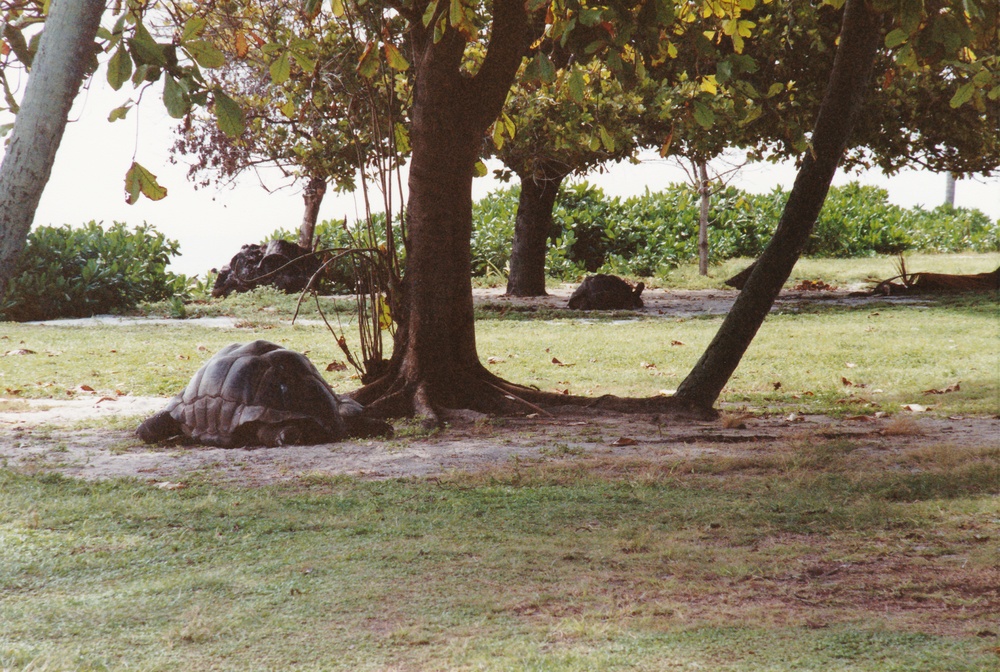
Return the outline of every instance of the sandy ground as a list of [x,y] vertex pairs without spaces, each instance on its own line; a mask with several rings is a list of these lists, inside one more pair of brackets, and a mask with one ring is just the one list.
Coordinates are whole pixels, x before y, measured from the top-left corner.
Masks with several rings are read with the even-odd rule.
[[381,441],[368,440],[281,448],[229,449],[176,445],[145,446],[129,429],[80,428],[80,421],[120,416],[136,423],[163,405],[162,398],[124,397],[114,400],[83,399],[32,402],[32,410],[0,413],[0,464],[20,470],[49,471],[86,479],[129,477],[175,484],[197,473],[213,480],[251,485],[293,480],[305,477],[347,475],[368,479],[435,476],[455,471],[478,471],[526,460],[633,457],[660,463],[702,456],[731,456],[775,448],[774,442],[808,442],[818,439],[849,438],[865,451],[908,450],[943,443],[959,446],[995,445],[1000,439],[1000,418],[943,419],[930,417],[833,419],[821,416],[786,416],[705,422],[678,422],[651,415],[629,415],[573,408],[553,409],[551,416],[492,418],[471,413],[453,415],[443,430]]
[[[805,442],[815,438],[849,437],[866,450],[902,450],[943,443],[973,446],[996,445],[1000,440],[1000,418],[943,419],[930,417],[833,419],[819,416],[794,416],[683,423],[649,415],[627,415],[576,408],[553,409],[552,414],[495,419],[472,413],[453,415],[445,428],[432,434],[401,429],[397,438],[387,441],[349,441],[336,444],[275,448],[227,449],[174,445],[145,446],[130,429],[108,429],[134,426],[164,405],[166,398],[91,396],[64,400],[27,400],[0,414],[0,465],[30,471],[51,471],[87,479],[133,477],[171,485],[197,474],[221,481],[262,484],[320,475],[345,475],[373,479],[435,476],[457,470],[476,471],[524,460],[633,456],[655,461],[680,460],[702,455],[733,455],[764,449],[775,442]],[[644,293],[645,313],[670,317],[727,312],[736,292],[652,290]],[[517,303],[521,306],[564,307],[572,287],[556,288],[547,298],[510,300],[501,289],[476,290],[476,301],[500,306]],[[827,292],[783,292],[774,310],[793,309],[797,303],[826,301],[844,304],[863,304],[874,300],[849,296],[847,289]],[[84,326],[95,321],[127,323],[118,317],[60,322],[67,326]],[[221,327],[222,317],[204,325]]]

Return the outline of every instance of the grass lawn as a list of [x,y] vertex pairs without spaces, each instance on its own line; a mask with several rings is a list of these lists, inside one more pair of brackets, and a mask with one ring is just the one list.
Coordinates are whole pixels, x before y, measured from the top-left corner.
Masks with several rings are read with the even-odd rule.
[[[705,451],[663,462],[638,448],[626,457],[580,454],[506,463],[473,473],[382,481],[313,474],[264,488],[223,483],[208,469],[167,490],[137,478],[87,482],[36,469],[0,467],[0,670],[643,670],[1000,671],[1000,440],[958,445],[946,436],[907,449],[908,424],[901,420],[873,447],[831,432]],[[901,405],[919,402],[939,418],[1000,414],[1000,315],[996,296],[927,298],[918,305],[878,303],[858,307],[811,304],[770,316],[720,400],[732,414],[910,415]],[[206,327],[192,321],[77,327],[0,323],[0,398],[0,411],[18,410],[24,399],[60,399],[87,394],[172,395],[207,358],[228,342],[265,338],[306,352],[320,369],[344,358],[322,324],[287,325],[293,302],[265,293],[188,310],[237,314],[236,326]],[[721,317],[582,317],[558,312],[485,316],[476,324],[479,353],[493,371],[510,380],[580,394],[648,395],[675,388],[717,330]],[[976,267],[954,254],[910,270],[995,269],[998,256],[979,255]],[[803,276],[836,284],[851,282],[867,259]],[[358,387],[349,370],[324,373],[339,391]],[[131,418],[105,428],[122,434]],[[72,440],[71,426],[57,440]]]

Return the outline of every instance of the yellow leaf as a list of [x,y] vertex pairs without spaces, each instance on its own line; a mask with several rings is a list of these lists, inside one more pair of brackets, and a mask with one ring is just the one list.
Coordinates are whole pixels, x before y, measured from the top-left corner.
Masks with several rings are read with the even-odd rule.
[[714,95],[717,93],[718,89],[715,75],[709,75],[702,78],[700,86],[701,91]]
[[135,203],[141,194],[154,201],[160,200],[167,195],[167,189],[158,184],[156,176],[134,161],[125,176],[126,202],[131,205]]
[[384,45],[384,50],[388,64],[393,69],[399,71],[406,71],[410,65],[406,58],[402,54],[394,44],[387,42]]
[[245,33],[240,31],[235,34],[235,42],[234,49],[237,57],[244,58],[248,53],[249,47]]

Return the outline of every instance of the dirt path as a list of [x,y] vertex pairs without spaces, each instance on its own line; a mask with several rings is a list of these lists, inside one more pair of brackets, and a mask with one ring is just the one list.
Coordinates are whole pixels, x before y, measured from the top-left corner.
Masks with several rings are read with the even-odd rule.
[[993,446],[1000,437],[1000,419],[983,418],[945,419],[927,417],[837,420],[818,415],[743,419],[726,418],[713,422],[668,422],[658,416],[592,412],[575,408],[556,409],[551,417],[492,418],[470,413],[451,417],[447,427],[437,433],[406,436],[407,426],[400,426],[401,437],[388,441],[348,441],[336,444],[254,449],[223,449],[195,446],[146,446],[128,429],[80,428],[80,422],[91,422],[95,415],[113,425],[129,427],[163,405],[164,399],[147,397],[123,398],[116,400],[83,399],[31,402],[17,411],[0,413],[0,464],[24,471],[50,471],[86,479],[129,477],[174,484],[198,473],[218,481],[246,484],[263,484],[309,477],[346,475],[368,479],[435,476],[454,471],[479,471],[523,461],[595,458],[636,458],[653,464],[709,456],[734,456],[822,439],[850,438],[863,451],[909,450],[942,443],[959,446]]

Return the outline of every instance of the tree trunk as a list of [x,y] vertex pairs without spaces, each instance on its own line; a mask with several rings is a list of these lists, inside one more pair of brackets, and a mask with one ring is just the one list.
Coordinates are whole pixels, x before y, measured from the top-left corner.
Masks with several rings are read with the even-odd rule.
[[92,57],[94,41],[105,6],[104,0],[53,0],[15,124],[0,170],[0,294],[13,274],[22,251],[44,188],[50,176],[56,153],[65,129],[67,117]]
[[[397,330],[388,374],[352,394],[375,415],[418,414],[429,426],[437,423],[441,411],[457,408],[498,411],[510,404],[503,382],[488,372],[478,359],[475,338],[471,277],[472,181],[484,134],[500,111],[531,39],[525,7],[519,0],[494,1],[492,35],[483,64],[474,78],[464,75],[461,68],[466,38],[451,27],[435,41],[432,32],[437,19],[429,22],[430,30],[419,25],[412,28],[415,76],[410,128],[411,154],[408,183],[407,225],[409,234],[401,297],[394,297]],[[435,11],[447,11],[447,2]]]
[[881,22],[868,7],[866,0],[847,0],[837,53],[812,137],[812,151],[805,157],[774,236],[757,262],[744,287],[716,335],[694,368],[679,386],[675,397],[679,402],[704,407],[712,407],[764,320],[806,243],[821,209],[861,106],[869,90],[872,67],[881,39]]
[[955,202],[955,195],[956,181],[954,173],[948,172],[946,175],[946,184],[944,204],[954,208]]
[[312,251],[314,243],[315,229],[317,224],[320,207],[326,192],[327,185],[325,179],[318,177],[312,177],[303,193],[305,208],[302,223],[300,223],[298,245]]
[[710,202],[710,193],[706,162],[698,163],[699,179],[700,210],[698,243],[699,257],[699,275],[708,276],[708,254],[709,250],[708,239],[708,225]]
[[545,296],[545,261],[549,238],[552,228],[553,210],[560,186],[566,174],[561,173],[537,175],[527,172],[520,174],[521,187],[510,260],[510,272],[506,291],[508,295],[521,297],[536,296]]

